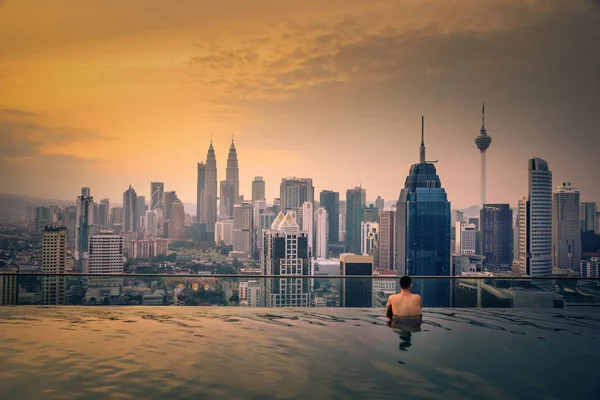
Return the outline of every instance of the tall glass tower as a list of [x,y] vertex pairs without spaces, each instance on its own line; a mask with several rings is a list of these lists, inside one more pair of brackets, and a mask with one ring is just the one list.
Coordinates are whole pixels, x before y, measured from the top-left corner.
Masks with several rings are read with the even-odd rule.
[[[424,131],[424,120],[422,117],[422,140],[420,150],[420,163],[412,165],[405,182],[405,187],[401,190],[397,206],[396,228],[397,270],[397,275],[450,276],[451,255],[450,251],[451,233],[451,207],[445,191],[442,187],[433,162],[427,162],[425,158]],[[423,307],[448,307],[450,303],[450,284],[449,280],[421,279],[414,279],[413,284],[413,292],[420,294],[423,300]]]

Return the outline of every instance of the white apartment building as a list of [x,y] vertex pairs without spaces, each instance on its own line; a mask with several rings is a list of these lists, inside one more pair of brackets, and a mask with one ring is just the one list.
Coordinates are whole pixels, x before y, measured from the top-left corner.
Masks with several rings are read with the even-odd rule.
[[323,206],[317,209],[315,216],[315,249],[314,256],[317,258],[326,258],[328,254],[329,230],[328,215],[327,211]]
[[233,245],[233,227],[234,223],[233,220],[224,220],[218,221],[215,225],[215,242],[218,243],[222,242],[226,245]]

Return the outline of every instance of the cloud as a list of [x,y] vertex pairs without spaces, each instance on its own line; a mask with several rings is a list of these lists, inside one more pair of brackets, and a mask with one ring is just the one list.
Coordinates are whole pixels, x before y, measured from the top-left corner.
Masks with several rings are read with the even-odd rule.
[[[46,153],[50,149],[54,149],[77,143],[92,143],[104,140],[111,139],[108,137],[95,132],[82,129],[77,129],[63,126],[53,127],[44,126],[32,121],[13,120],[6,118],[2,118],[0,113],[0,140],[3,144],[0,148],[0,159],[17,159],[28,158]],[[5,115],[36,115],[29,113],[5,113]],[[69,156],[60,151],[52,150],[53,154]]]
[[[13,117],[35,117],[39,116],[39,114],[29,111],[20,109],[10,108],[0,108],[0,117],[4,116]],[[1,4],[1,0],[0,0],[0,6]]]

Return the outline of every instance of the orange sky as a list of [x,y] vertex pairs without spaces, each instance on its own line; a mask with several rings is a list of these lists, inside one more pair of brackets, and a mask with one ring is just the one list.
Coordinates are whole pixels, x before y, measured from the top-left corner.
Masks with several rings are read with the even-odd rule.
[[278,197],[278,184],[284,176],[312,177],[317,191],[331,189],[343,192],[361,181],[370,200],[381,194],[386,200],[396,199],[411,164],[418,160],[420,117],[424,113],[428,159],[440,159],[437,169],[455,207],[479,203],[479,156],[473,141],[480,128],[480,103],[487,101],[486,125],[493,141],[488,157],[488,202],[515,202],[526,193],[527,159],[535,156],[548,160],[556,184],[567,179],[581,189],[583,200],[600,200],[597,171],[600,88],[599,78],[600,6],[594,0],[568,2],[508,0],[497,2],[465,1],[268,1],[225,0],[220,2],[139,0],[125,1],[54,1],[6,0],[0,3],[0,192],[73,200],[82,186],[91,186],[94,197],[120,202],[129,181],[139,194],[148,196],[150,180],[165,182],[166,190],[176,190],[183,201],[195,202],[196,162],[204,160],[211,135],[214,139],[220,179],[224,178],[227,149],[234,130],[240,163],[241,193],[250,196],[250,180],[258,174],[267,180],[267,198]]

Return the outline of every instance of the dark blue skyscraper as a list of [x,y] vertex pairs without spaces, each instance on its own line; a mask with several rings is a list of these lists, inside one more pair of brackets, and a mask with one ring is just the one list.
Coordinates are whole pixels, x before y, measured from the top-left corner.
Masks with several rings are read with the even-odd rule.
[[[401,191],[397,205],[396,233],[397,247],[397,275],[450,276],[451,255],[450,250],[451,235],[450,231],[451,219],[451,207],[445,191],[442,187],[433,162],[426,162],[422,120],[422,139],[420,151],[420,163],[412,165],[405,182],[405,186]],[[423,307],[446,307],[450,305],[450,282],[439,280],[429,280],[415,279],[413,283],[413,291],[420,294],[423,299]]]

